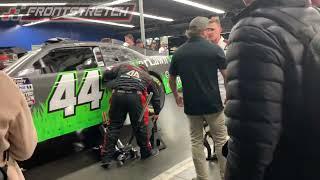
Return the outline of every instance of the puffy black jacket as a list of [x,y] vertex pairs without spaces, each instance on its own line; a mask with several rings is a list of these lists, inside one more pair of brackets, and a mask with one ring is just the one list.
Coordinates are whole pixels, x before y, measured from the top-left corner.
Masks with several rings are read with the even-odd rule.
[[[275,22],[266,18],[257,16],[258,9],[275,6],[283,6],[282,10],[308,24],[313,26],[316,31],[320,31],[320,15],[314,8],[306,8],[306,0],[262,0],[256,2],[239,15],[239,21],[234,27],[230,36],[230,43],[227,54],[228,65],[227,70],[227,96],[228,100],[225,111],[228,131],[230,137],[226,173],[226,180],[320,180],[320,116],[317,124],[312,124],[306,115],[303,105],[302,80],[302,72],[307,70],[302,67],[304,47],[300,42],[285,29]],[[316,107],[320,108],[319,104],[313,104]]]
[[128,91],[133,90],[145,92],[144,91],[148,92],[153,92],[153,95],[151,101],[152,104],[155,112],[155,114],[159,114],[161,110],[160,93],[160,87],[154,82],[152,78],[148,73],[141,69],[135,66],[128,64],[123,64],[116,66],[111,69],[107,69],[104,73],[104,81],[106,81],[111,89],[122,90],[126,90]]

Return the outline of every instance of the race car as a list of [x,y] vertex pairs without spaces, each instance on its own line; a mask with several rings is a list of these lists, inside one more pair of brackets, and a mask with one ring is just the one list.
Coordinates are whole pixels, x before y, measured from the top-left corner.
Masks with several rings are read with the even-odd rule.
[[147,66],[151,74],[160,87],[162,107],[165,100],[165,93],[170,93],[170,89],[168,85],[168,70],[170,61],[170,57],[147,57],[133,50],[120,45],[97,42],[83,42],[56,38],[48,41],[39,49],[30,52],[8,67],[4,71],[14,79],[24,94],[32,110],[34,122],[37,130],[39,143],[47,140],[68,134],[100,124],[102,121],[102,116],[107,116],[111,91],[104,87],[102,80],[103,71],[107,68],[111,68],[116,65],[123,63],[130,63],[136,65],[143,63]]

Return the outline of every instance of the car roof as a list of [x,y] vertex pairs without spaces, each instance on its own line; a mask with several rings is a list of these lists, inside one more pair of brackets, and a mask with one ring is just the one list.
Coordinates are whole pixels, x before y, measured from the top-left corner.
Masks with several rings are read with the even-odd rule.
[[50,48],[48,49],[63,47],[77,47],[94,46],[99,46],[104,45],[115,46],[120,47],[120,45],[116,44],[102,42],[86,41],[70,41],[72,42],[67,41],[67,42],[48,43],[44,44],[41,48],[45,49]]

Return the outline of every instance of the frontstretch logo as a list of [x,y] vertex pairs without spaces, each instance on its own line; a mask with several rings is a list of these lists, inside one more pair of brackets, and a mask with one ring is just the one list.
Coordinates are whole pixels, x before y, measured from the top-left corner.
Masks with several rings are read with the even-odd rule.
[[62,6],[27,6],[5,7],[0,7],[0,16],[2,21],[20,21],[24,22],[33,21],[37,21],[45,19],[50,19],[54,21],[72,21],[72,19],[68,19],[68,17],[73,17],[91,19],[95,20],[114,21],[130,21],[133,15],[127,12],[135,11],[135,4],[128,4],[109,6],[98,5],[88,4],[70,4]]
[[[15,21],[19,20],[19,16],[16,16],[19,14],[20,10],[18,8],[18,10],[14,7],[15,8],[11,8],[7,9],[7,12],[1,13],[2,15],[0,16],[2,21],[7,21],[11,20]],[[0,10],[1,12],[1,8]]]

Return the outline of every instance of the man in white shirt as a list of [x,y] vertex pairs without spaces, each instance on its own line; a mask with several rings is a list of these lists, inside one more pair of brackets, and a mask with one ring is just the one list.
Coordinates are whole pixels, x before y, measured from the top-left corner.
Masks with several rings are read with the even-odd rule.
[[[213,43],[214,43],[221,47],[224,51],[226,53],[227,40],[226,40],[221,36],[222,28],[220,22],[219,17],[212,17],[207,27],[206,35],[207,39]],[[219,71],[218,72],[218,81],[221,98],[222,102],[225,102],[226,98],[226,93],[224,79]]]

